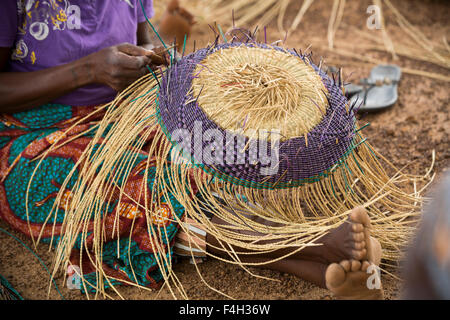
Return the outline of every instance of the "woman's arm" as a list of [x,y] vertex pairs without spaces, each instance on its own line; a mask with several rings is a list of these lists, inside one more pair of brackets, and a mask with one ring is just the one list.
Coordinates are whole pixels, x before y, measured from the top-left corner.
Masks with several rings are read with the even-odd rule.
[[55,67],[33,72],[4,72],[11,52],[11,48],[0,48],[0,112],[7,113],[19,112],[47,103],[80,87],[94,83],[107,85],[119,92],[140,77],[148,72],[146,66],[152,63],[158,63],[153,51],[129,44],[122,44],[117,46],[110,47],[70,63]]
[[[92,79],[92,71],[90,71],[88,61],[84,60],[80,60],[72,63],[56,67],[33,72],[0,72],[0,111],[6,113],[20,112],[33,107],[44,104],[76,89],[81,86],[91,83]],[[0,70],[4,71],[10,54],[10,48],[0,48]]]
[[157,45],[154,43],[154,39],[152,39],[152,32],[153,32],[147,22],[143,22],[138,24],[137,35],[137,44],[145,48],[150,45],[150,46]]

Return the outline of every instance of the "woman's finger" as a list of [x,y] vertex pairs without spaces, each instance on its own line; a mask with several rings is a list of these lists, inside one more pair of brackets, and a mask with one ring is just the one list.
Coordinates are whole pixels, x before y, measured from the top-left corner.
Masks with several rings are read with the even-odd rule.
[[138,46],[137,46],[127,43],[119,45],[118,44],[117,48],[119,51],[130,56],[146,56],[150,54],[151,54],[152,51],[150,50],[146,50],[145,48]]
[[118,56],[118,65],[123,68],[126,69],[134,70],[138,70],[148,65],[152,62],[151,58],[147,56],[130,56],[123,53],[119,53]]

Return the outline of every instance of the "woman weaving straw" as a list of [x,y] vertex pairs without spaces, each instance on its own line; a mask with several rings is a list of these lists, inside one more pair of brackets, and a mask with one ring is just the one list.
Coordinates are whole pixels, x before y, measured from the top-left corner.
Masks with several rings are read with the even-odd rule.
[[[61,235],[65,209],[74,196],[64,182],[85,149],[90,145],[96,126],[105,113],[105,106],[115,98],[116,94],[166,60],[148,48],[153,47],[149,40],[149,31],[139,1],[92,2],[71,0],[57,1],[21,1],[7,0],[1,9],[0,48],[0,101],[1,121],[0,125],[1,179],[0,192],[1,218],[14,229],[42,242],[57,245]],[[102,271],[113,280],[100,280],[95,275],[96,266],[85,249],[95,252],[93,231],[96,225],[86,222],[85,238],[75,243],[70,260],[73,265],[82,266],[83,277],[92,287],[84,287],[86,291],[111,287],[117,284],[137,284],[142,287],[159,288],[164,280],[161,265],[146,227],[146,219],[135,206],[136,202],[148,204],[148,198],[142,199],[143,165],[154,156],[151,146],[160,135],[159,131],[145,136],[146,142],[140,150],[134,150],[136,160],[129,170],[130,176],[124,188],[127,195],[123,196],[116,192],[108,195],[110,203],[117,203],[103,217]],[[317,244],[300,249],[292,246],[270,252],[247,255],[250,249],[234,246],[240,261],[292,274],[330,290],[338,297],[353,299],[382,299],[382,288],[369,289],[366,283],[371,273],[367,271],[371,264],[379,265],[381,258],[381,247],[379,242],[371,236],[371,222],[364,208],[358,206],[349,214],[347,221],[315,240]],[[188,256],[205,257],[204,251],[193,249],[184,230],[180,230],[177,221],[184,218],[184,207],[170,196],[160,208],[161,212],[169,214],[172,207],[177,218],[164,222],[165,241],[161,244],[167,252]],[[200,224],[193,222],[190,229],[197,234],[198,244],[215,256],[225,256],[222,241],[204,230]],[[264,218],[244,213],[250,220],[271,227],[277,227],[277,223]],[[212,214],[211,223],[217,226],[226,226],[230,223]],[[152,0],[143,0],[143,5],[149,17],[153,14]],[[51,214],[58,193],[64,194],[57,211]],[[265,237],[264,233],[241,230],[243,238],[248,235]],[[154,175],[149,174],[147,184],[152,187]],[[191,181],[191,190],[198,191],[196,181]],[[260,240],[260,244],[270,244],[270,240]],[[43,160],[39,157],[51,148]],[[160,226],[162,222],[156,219],[154,225]]]

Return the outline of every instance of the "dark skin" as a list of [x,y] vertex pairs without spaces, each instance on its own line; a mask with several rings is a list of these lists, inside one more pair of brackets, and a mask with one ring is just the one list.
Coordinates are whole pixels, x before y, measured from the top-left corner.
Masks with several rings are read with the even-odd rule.
[[148,72],[147,66],[154,67],[165,62],[158,54],[161,50],[147,50],[151,45],[149,25],[145,22],[139,24],[137,32],[138,46],[130,44],[122,44],[103,49],[80,59],[67,64],[33,72],[5,72],[12,48],[0,48],[0,113],[13,113],[28,110],[32,108],[52,101],[81,87],[92,84],[99,84],[106,85],[119,92],[144,75]]

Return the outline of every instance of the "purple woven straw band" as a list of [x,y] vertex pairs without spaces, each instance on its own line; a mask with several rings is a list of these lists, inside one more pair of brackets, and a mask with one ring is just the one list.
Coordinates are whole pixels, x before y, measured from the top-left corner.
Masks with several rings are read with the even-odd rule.
[[[338,85],[332,79],[303,56],[293,51],[287,52],[302,59],[304,63],[308,63],[319,73],[328,92],[327,96],[329,105],[326,113],[321,122],[312,129],[307,135],[307,143],[304,137],[298,137],[280,142],[279,151],[279,161],[276,173],[270,176],[262,174],[261,168],[271,164],[251,163],[250,149],[245,150],[245,160],[243,164],[236,164],[227,162],[210,165],[204,164],[199,166],[209,173],[221,179],[245,186],[252,187],[273,189],[297,186],[306,180],[321,177],[342,158],[349,148],[355,134],[354,128],[355,120],[353,112],[347,112],[346,106],[347,100]],[[170,140],[175,130],[184,129],[194,137],[194,125],[197,120],[203,125],[201,129],[203,133],[209,129],[219,130],[225,138],[225,130],[209,119],[196,100],[189,92],[195,73],[196,68],[208,55],[220,50],[238,46],[257,47],[269,50],[277,50],[285,52],[285,49],[269,46],[265,44],[247,43],[226,43],[199,50],[185,57],[171,67],[161,80],[159,99],[159,116],[162,127]],[[236,159],[243,146],[227,147],[224,138],[222,150],[215,150],[226,159]],[[179,145],[185,152],[191,153],[191,160],[198,162],[202,159],[197,159],[199,147],[204,149],[212,143],[206,140],[197,146],[192,138],[190,149]],[[267,141],[269,153],[272,145]],[[242,137],[247,145],[249,138]],[[177,145],[177,140],[171,142]]]

